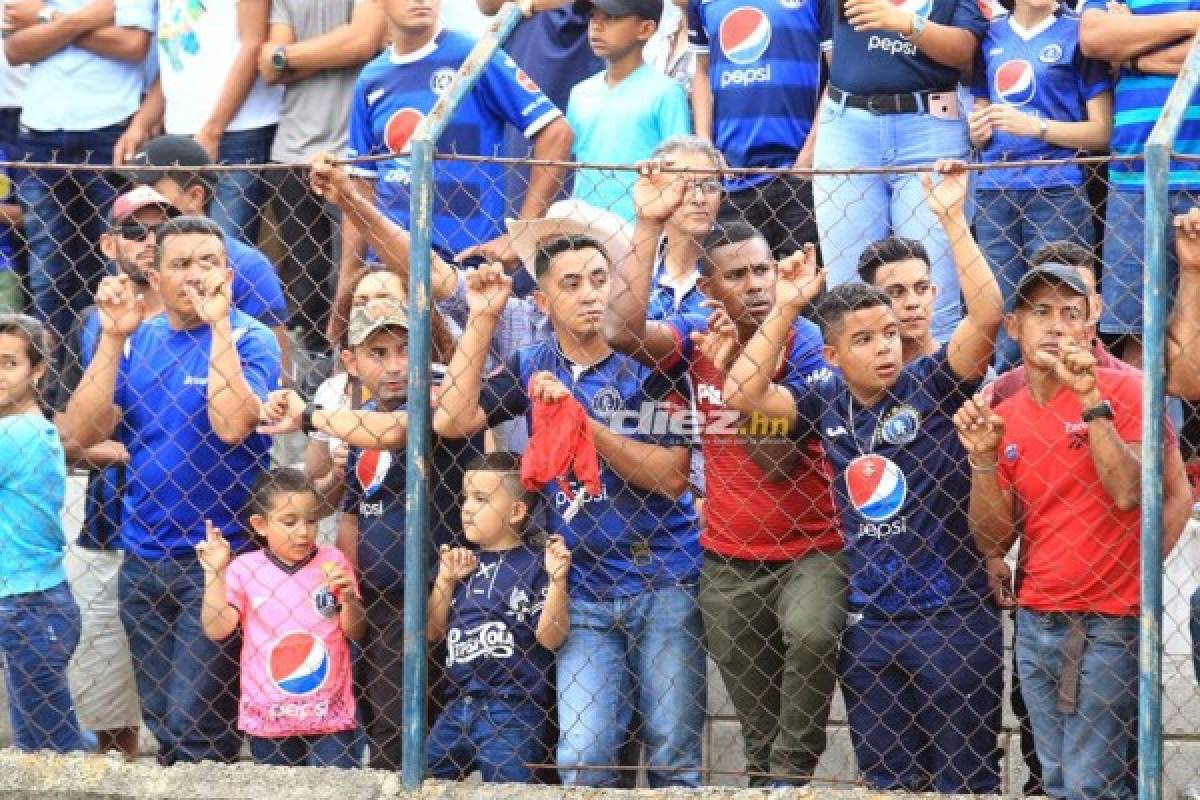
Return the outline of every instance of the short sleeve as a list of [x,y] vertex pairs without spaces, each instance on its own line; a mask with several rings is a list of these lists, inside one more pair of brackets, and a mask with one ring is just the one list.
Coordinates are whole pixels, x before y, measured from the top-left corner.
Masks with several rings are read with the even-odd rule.
[[244,313],[253,317],[269,327],[285,325],[287,321],[287,305],[281,282],[272,264],[263,253],[255,248],[247,246],[238,253],[237,263],[234,267],[233,298],[235,306]]
[[987,66],[983,54],[986,45],[976,49],[973,60],[974,64],[969,89],[973,98],[990,101],[990,93],[988,85],[988,77]]
[[799,318],[793,329],[793,338],[789,352],[786,366],[788,373],[806,376],[818,373],[827,368],[823,353],[823,341],[819,328],[807,319]]
[[974,35],[977,40],[981,40],[985,33],[989,22],[984,13],[980,3],[988,0],[956,0],[954,11],[950,21],[951,25],[968,31]]
[[232,561],[226,572],[226,602],[235,608],[243,619],[248,606],[246,602],[246,582],[247,572],[244,568],[245,563],[244,556],[239,556]]
[[285,25],[291,27],[294,31],[295,25],[291,11],[289,0],[271,0],[269,18],[269,25]]
[[127,28],[137,28],[151,32],[155,31],[156,25],[156,5],[155,0],[116,0],[114,8],[114,23],[116,27]]
[[521,367],[520,352],[512,355],[486,378],[480,394],[480,405],[486,417],[489,428],[525,415],[530,411],[530,404]]
[[[373,154],[377,146],[372,128],[370,110],[366,96],[366,84],[362,77],[356,82],[353,92],[348,130],[348,141],[347,158],[352,159]],[[378,175],[378,161],[353,164],[350,168],[351,174],[374,180]]]
[[692,121],[690,107],[687,95],[682,85],[675,80],[669,79],[667,88],[660,100],[658,118],[660,138],[664,140],[674,136],[685,135],[692,133]]
[[362,451],[358,448],[350,447],[348,454],[343,482],[344,488],[341,509],[344,513],[357,514],[361,501],[361,489],[356,478],[356,467]]
[[276,390],[280,386],[281,355],[278,343],[270,332],[264,328],[256,326],[240,328],[235,327],[234,334],[237,338],[236,344],[241,362],[244,376],[251,389],[260,400],[265,400],[270,391]]
[[794,371],[789,373],[780,385],[792,395],[796,410],[795,438],[802,439],[812,435],[818,428],[818,422],[827,404],[826,397],[830,392],[835,379],[831,371],[827,368],[804,374]]
[[480,83],[476,90],[482,92],[480,96],[481,102],[519,131],[527,138],[531,139],[547,125],[562,114],[529,76],[521,70],[508,54],[501,51],[496,53],[483,73]]
[[[701,0],[689,0],[687,9],[688,31],[688,37],[690,46],[693,51],[700,54],[708,54],[710,45],[701,10]],[[707,76],[696,76],[701,79],[707,79]]]
[[1089,101],[1104,92],[1109,91],[1113,88],[1110,65],[1104,62],[1084,56],[1081,50],[1077,48],[1076,55],[1077,62],[1076,66],[1079,83],[1079,91],[1085,101]]

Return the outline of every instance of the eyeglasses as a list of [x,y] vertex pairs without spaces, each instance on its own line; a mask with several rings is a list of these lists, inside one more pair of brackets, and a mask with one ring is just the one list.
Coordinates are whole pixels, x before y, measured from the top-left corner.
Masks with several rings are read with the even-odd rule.
[[112,226],[111,231],[120,237],[134,241],[144,241],[147,237],[155,234],[158,226],[134,222],[123,223]]
[[691,193],[697,191],[707,195],[720,194],[723,190],[723,185],[721,181],[715,178],[709,178],[707,179],[688,179],[684,181],[684,188],[686,193]]

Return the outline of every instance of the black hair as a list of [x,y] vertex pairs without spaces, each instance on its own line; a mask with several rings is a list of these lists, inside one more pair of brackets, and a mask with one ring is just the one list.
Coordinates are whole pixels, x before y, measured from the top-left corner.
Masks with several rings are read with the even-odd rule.
[[214,199],[217,178],[214,173],[180,168],[159,172],[145,174],[149,180],[143,181],[152,184],[163,179],[169,179],[178,185],[182,190],[186,191],[194,186],[201,186],[204,191],[202,206],[207,209]]
[[820,326],[824,341],[828,344],[832,342],[840,332],[845,316],[857,311],[880,307],[891,308],[891,300],[882,289],[863,282],[851,282],[836,286],[828,291],[817,305],[815,316]]
[[17,313],[0,313],[0,334],[13,335],[23,340],[25,344],[26,354],[31,366],[35,368],[42,364],[47,362],[50,348],[47,330],[43,324],[31,316]]
[[487,472],[502,473],[504,477],[503,483],[514,498],[524,503],[527,510],[524,523],[530,519],[538,499],[538,495],[527,490],[521,482],[521,454],[510,451],[496,451],[483,454],[470,461],[463,472]]
[[928,267],[930,263],[928,253],[922,242],[912,239],[895,236],[889,236],[872,243],[865,248],[860,256],[857,269],[860,279],[869,284],[874,284],[879,269],[885,265],[913,259],[920,260]]
[[1095,279],[1098,270],[1096,256],[1093,249],[1068,240],[1059,240],[1047,243],[1038,249],[1031,258],[1029,264],[1032,269],[1050,263],[1060,264],[1089,270]]
[[757,240],[767,243],[765,237],[760,230],[743,220],[733,220],[726,222],[717,222],[710,231],[703,241],[701,255],[698,262],[700,274],[705,277],[710,277],[716,272],[716,266],[711,257],[712,252],[719,248],[749,241]]
[[156,268],[161,267],[161,260],[166,240],[172,236],[194,234],[204,234],[213,236],[219,239],[223,248],[225,247],[224,232],[217,222],[207,217],[195,215],[185,215],[168,219],[155,229],[156,249]]
[[591,236],[582,234],[569,234],[571,235],[552,236],[537,243],[534,264],[535,277],[540,280],[547,274],[554,259],[563,253],[591,249],[598,250],[608,261],[608,253],[597,239]]
[[247,516],[258,515],[266,516],[278,496],[284,494],[317,493],[315,487],[302,470],[292,467],[278,467],[259,474],[252,486],[247,506]]

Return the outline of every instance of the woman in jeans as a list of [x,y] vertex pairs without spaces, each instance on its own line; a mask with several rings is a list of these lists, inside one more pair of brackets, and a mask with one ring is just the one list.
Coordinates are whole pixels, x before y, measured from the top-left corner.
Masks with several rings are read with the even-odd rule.
[[44,416],[38,404],[37,384],[46,372],[46,334],[40,323],[25,315],[0,314],[0,653],[4,658],[9,710],[15,745],[22,750],[52,750],[60,752],[85,749],[65,672],[80,637],[80,612],[67,585],[63,562],[66,541],[61,522],[66,480],[64,451],[54,425]]

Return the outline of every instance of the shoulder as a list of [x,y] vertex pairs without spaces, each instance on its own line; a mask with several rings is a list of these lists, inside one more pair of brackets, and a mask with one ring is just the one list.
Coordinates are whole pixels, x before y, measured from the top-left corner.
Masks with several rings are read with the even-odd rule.
[[233,330],[234,341],[240,345],[245,344],[263,345],[277,351],[279,346],[274,334],[267,326],[253,317],[234,308],[230,315],[230,323]]
[[389,49],[385,48],[381,53],[363,66],[356,81],[356,87],[367,87],[379,81],[382,75],[392,66]]
[[1097,383],[1102,393],[1118,396],[1122,399],[1140,399],[1143,382],[1142,372],[1131,369],[1122,369],[1100,368],[1097,372]]

